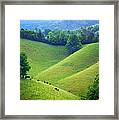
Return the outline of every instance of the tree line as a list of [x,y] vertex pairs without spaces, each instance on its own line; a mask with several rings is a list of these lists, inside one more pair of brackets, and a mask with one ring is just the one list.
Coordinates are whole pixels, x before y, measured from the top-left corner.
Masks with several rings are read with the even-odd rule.
[[83,45],[92,43],[100,41],[99,40],[99,26],[98,24],[96,25],[80,27],[79,29],[75,30],[60,30],[58,29],[54,30],[46,29],[42,30],[37,28],[34,29],[36,30],[27,30],[22,28],[20,31],[20,37],[24,39],[28,39],[34,41],[42,42],[53,45],[59,45],[66,46],[67,50],[68,48],[69,54],[71,54],[80,49],[84,46]]

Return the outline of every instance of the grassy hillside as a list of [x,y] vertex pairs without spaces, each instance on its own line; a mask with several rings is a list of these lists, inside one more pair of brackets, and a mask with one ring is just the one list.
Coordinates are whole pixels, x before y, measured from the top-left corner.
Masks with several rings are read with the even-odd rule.
[[60,91],[55,90],[55,87],[51,85],[49,85],[40,81],[36,82],[37,81],[27,80],[21,80],[20,83],[21,84],[20,87],[20,99],[23,100],[35,100],[39,99],[44,100],[79,100],[80,98],[76,96],[71,93],[65,91],[61,89],[58,90]]
[[74,94],[79,96],[81,95],[85,95],[87,92],[89,84],[90,85],[91,85],[95,78],[95,77],[99,72],[99,63],[97,63],[93,65],[86,69],[71,76],[66,78],[59,81],[58,81],[57,85],[61,88],[67,91],[69,91]]
[[38,79],[42,81],[48,81],[52,83],[53,84],[57,83],[58,80],[65,78],[72,75],[85,69],[96,63],[99,59],[99,44],[97,43],[93,43],[88,45],[87,45],[83,47],[83,48],[69,56],[60,62],[51,67],[44,71],[43,71],[36,76],[36,79]]
[[[34,78],[31,80],[20,80],[20,99],[23,100],[52,100],[78,100],[87,93],[88,88],[92,83],[94,81],[95,77],[99,72],[99,62],[98,64],[99,58],[99,43],[94,43],[86,45],[81,49],[74,53],[69,56],[67,51],[65,47],[63,46],[57,46],[49,45],[44,43],[33,41],[22,39],[21,40],[20,44],[21,52],[25,52],[28,58],[31,68],[29,72],[30,76]],[[59,90],[56,90],[57,86]]]
[[35,76],[42,71],[55,64],[64,59],[67,55],[67,49],[66,51],[65,47],[61,46],[54,46],[39,42],[33,41],[22,39],[20,41],[20,50],[21,52],[25,52],[28,58],[28,60],[30,63],[31,68],[29,73],[31,77],[32,76]]

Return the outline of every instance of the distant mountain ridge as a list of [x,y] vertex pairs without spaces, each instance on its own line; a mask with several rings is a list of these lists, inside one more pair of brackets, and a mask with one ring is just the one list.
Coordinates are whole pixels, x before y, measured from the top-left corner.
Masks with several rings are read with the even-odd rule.
[[89,26],[97,24],[99,24],[99,20],[21,20],[20,23],[20,30],[21,28],[25,29],[34,30],[36,28],[43,30],[45,29],[49,29],[54,30],[54,29],[67,30],[72,30],[79,29],[79,27],[85,26]]

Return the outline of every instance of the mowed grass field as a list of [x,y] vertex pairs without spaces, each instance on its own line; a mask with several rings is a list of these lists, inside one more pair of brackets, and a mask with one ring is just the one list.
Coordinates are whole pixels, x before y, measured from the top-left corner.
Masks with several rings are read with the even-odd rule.
[[[31,68],[28,74],[34,79],[30,80],[21,80],[20,83],[20,99],[23,100],[75,100],[80,100],[81,95],[85,95],[88,89],[89,85],[91,85],[93,82],[97,73],[99,73],[99,43],[94,43],[86,45],[81,49],[74,53],[69,56],[67,51],[65,47],[63,46],[57,46],[49,45],[44,43],[21,39],[20,48],[21,48],[21,52],[25,52],[28,58],[29,63],[31,67]],[[59,91],[58,92],[55,88],[59,89]]]
[[49,45],[44,43],[33,41],[22,39],[20,41],[20,50],[21,52],[25,52],[28,58],[28,60],[30,64],[31,68],[29,72],[30,76],[34,77],[35,76],[42,71],[48,68],[62,60],[66,57],[67,57],[68,54],[66,48],[63,46],[57,46]]

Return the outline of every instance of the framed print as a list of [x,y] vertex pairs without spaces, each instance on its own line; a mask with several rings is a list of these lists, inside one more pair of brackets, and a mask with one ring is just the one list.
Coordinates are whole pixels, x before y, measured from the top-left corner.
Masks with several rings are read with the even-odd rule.
[[101,1],[103,2],[95,1],[48,1],[5,1],[1,3],[2,7],[1,17],[1,54],[1,102],[1,118],[4,119],[118,119],[118,8],[118,2],[114,1]]

